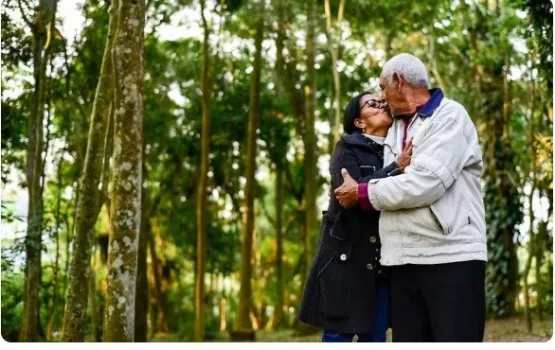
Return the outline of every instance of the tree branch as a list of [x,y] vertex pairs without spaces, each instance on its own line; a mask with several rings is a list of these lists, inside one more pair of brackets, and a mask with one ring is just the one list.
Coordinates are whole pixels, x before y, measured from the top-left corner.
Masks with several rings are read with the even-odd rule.
[[276,227],[276,221],[269,213],[266,207],[266,205],[263,199],[260,202],[261,208],[263,213],[266,217],[272,226]]
[[35,26],[33,22],[27,17],[23,9],[22,2],[22,0],[18,0],[17,2],[20,10],[21,15],[25,23],[33,30],[34,30]]

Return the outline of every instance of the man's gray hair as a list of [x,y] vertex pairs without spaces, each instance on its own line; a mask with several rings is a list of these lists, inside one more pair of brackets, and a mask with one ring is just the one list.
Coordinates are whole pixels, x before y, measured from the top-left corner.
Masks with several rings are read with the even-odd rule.
[[383,67],[382,74],[389,83],[392,83],[394,73],[398,73],[402,75],[407,82],[414,87],[429,87],[429,81],[426,68],[422,61],[416,57],[407,53],[401,53],[388,60]]

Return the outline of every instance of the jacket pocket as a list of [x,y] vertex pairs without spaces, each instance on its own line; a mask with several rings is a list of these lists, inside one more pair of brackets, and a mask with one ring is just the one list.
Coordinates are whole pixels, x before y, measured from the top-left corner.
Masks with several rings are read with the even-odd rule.
[[327,234],[336,239],[341,241],[345,241],[347,239],[347,235],[343,219],[343,210],[341,210],[334,216],[333,216],[326,212],[323,217],[323,223],[325,226],[324,234]]
[[372,165],[364,165],[364,164],[359,166],[362,176],[362,177],[366,177],[371,176],[375,173],[377,169],[376,166]]
[[433,218],[438,227],[445,235],[450,233],[451,229],[449,225],[446,221],[441,213],[435,204],[431,204],[433,205],[430,205],[430,211]]
[[343,247],[338,247],[335,254],[327,261],[322,270],[318,272],[318,287],[319,291],[318,306],[318,310],[327,317],[334,318],[345,318],[350,316],[352,312],[351,291],[351,283],[349,277],[349,270],[353,267],[348,263],[351,258],[351,245],[349,244]]
[[433,212],[430,206],[416,208],[403,210],[399,215],[399,225],[402,238],[402,245],[406,247],[416,247],[437,245],[443,243],[445,238],[443,227],[438,221]]

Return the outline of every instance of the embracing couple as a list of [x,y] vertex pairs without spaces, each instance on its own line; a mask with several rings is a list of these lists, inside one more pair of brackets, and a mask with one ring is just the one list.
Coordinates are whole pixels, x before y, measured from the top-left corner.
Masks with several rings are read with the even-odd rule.
[[391,327],[393,342],[482,342],[485,323],[485,264],[487,259],[485,215],[480,186],[482,159],[476,128],[463,106],[445,96],[440,89],[429,89],[428,75],[424,63],[410,54],[401,54],[390,59],[384,66],[380,78],[381,95],[364,92],[354,98],[345,109],[343,124],[346,135],[336,144],[330,164],[332,192],[328,210],[323,212],[322,227],[317,251],[301,303],[300,320],[324,329],[322,338],[323,342],[351,342],[356,334],[359,342],[385,342],[387,328]]

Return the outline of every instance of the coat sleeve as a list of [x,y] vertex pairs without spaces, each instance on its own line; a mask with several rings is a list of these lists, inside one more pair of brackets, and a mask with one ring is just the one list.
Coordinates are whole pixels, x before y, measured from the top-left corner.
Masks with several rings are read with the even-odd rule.
[[464,115],[459,111],[447,110],[434,121],[425,138],[414,149],[413,159],[411,163],[405,170],[404,174],[379,180],[369,184],[367,188],[368,201],[375,210],[393,210],[406,209],[427,206],[438,200],[454,182],[461,173],[472,151],[465,135],[464,119],[469,117],[461,106]]
[[332,186],[334,189],[342,185],[343,181],[343,177],[341,173],[341,169],[344,168],[347,170],[353,179],[357,180],[361,178],[362,174],[357,160],[355,156],[353,151],[346,147],[344,141],[339,141],[335,148],[331,162],[330,169],[332,184]]
[[384,178],[390,176],[394,176],[400,174],[398,165],[395,161],[384,167],[376,171],[373,175],[367,176],[358,180],[357,182],[360,183],[366,183],[373,179],[377,179]]

